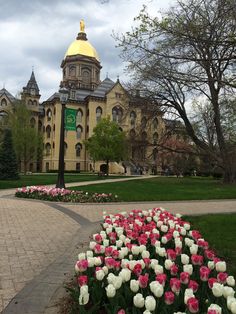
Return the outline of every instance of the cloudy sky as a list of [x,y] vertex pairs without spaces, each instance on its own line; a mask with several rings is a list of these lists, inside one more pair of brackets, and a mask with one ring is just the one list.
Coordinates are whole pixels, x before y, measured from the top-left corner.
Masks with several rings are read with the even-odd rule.
[[166,9],[170,5],[174,4],[174,0],[65,0],[0,0],[0,43],[1,47],[0,52],[0,89],[4,86],[11,94],[16,95],[25,86],[30,76],[33,65],[35,74],[41,93],[41,101],[46,99],[57,90],[61,79],[61,70],[60,65],[66,51],[71,42],[75,39],[79,30],[79,25],[80,19],[84,19],[86,27],[85,29],[88,39],[96,49],[99,54],[102,66],[101,79],[104,79],[107,72],[111,79],[116,80],[118,74],[122,80],[126,80],[123,73],[124,65],[119,57],[119,50],[115,48],[116,42],[111,36],[112,31],[119,33],[129,31],[133,23],[133,18],[137,16],[144,3],[148,6],[150,12],[153,14]]

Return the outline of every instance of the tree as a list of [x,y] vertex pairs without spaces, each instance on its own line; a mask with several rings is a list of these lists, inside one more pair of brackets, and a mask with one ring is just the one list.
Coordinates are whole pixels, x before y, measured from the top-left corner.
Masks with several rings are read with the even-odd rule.
[[[235,143],[229,142],[224,130],[224,113],[221,106],[222,101],[225,97],[229,98],[235,93],[236,83],[236,77],[233,71],[236,53],[236,6],[234,0],[179,0],[176,7],[166,12],[161,19],[149,15],[144,7],[137,20],[140,24],[131,31],[122,36],[115,36],[123,50],[122,55],[129,64],[128,69],[133,75],[133,85],[138,88],[158,106],[176,115],[183,120],[187,133],[200,151],[209,156],[221,167],[224,173],[224,181],[231,183],[236,181],[236,176]],[[208,100],[211,111],[213,124],[217,143],[214,147],[196,133],[193,122],[186,107],[194,97],[200,100]]]
[[88,151],[91,157],[94,161],[104,160],[106,162],[107,176],[109,173],[109,162],[114,161],[118,162],[125,158],[127,153],[127,149],[125,133],[119,129],[118,123],[112,122],[109,118],[105,118],[100,121],[94,129],[93,134],[85,143],[86,148]]
[[9,129],[5,129],[3,133],[3,141],[0,147],[0,178],[1,180],[14,179],[18,179],[19,177],[17,170],[17,161],[12,141],[12,135],[10,130]]
[[37,129],[31,125],[30,121],[31,117],[31,113],[28,109],[25,104],[21,102],[15,103],[13,111],[10,116],[10,126],[12,131],[13,141],[14,146],[20,169],[22,164],[24,165],[24,173],[26,173],[28,163],[33,160],[37,160],[38,157],[41,156],[42,150],[42,143],[43,143],[41,134],[39,134]]

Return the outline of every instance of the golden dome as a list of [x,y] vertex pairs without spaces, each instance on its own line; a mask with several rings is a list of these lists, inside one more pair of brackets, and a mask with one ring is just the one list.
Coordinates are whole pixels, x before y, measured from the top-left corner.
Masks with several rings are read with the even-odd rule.
[[99,61],[99,57],[97,52],[95,48],[88,42],[86,34],[84,30],[85,30],[85,25],[84,20],[81,20],[80,23],[80,31],[75,41],[71,43],[65,55],[65,59],[68,56],[74,56],[79,54],[82,55],[90,57],[94,57],[97,61]]
[[72,42],[67,51],[65,55],[65,57],[70,56],[78,55],[78,54],[90,57],[94,57],[97,61],[99,61],[99,57],[97,52],[95,48],[86,40],[80,39],[76,39],[76,40]]

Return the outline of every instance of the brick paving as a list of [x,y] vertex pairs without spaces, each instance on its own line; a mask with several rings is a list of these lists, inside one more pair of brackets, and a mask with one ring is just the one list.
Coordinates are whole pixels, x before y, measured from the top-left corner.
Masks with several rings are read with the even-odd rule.
[[[102,218],[102,214],[104,210],[110,213],[129,211],[133,209],[147,209],[160,206],[174,213],[191,214],[222,213],[229,213],[236,212],[236,200],[192,201],[162,202],[128,203],[98,204],[75,204],[44,202],[33,200],[15,199],[13,196],[15,189],[0,190],[0,313],[5,307],[4,314],[15,313],[23,314],[30,313],[46,313],[47,304],[58,286],[63,281],[64,271],[72,270],[81,239],[88,239],[92,230]],[[71,186],[93,184],[94,182],[71,183]],[[131,178],[117,179],[123,181]],[[101,183],[109,183],[107,180]],[[146,177],[138,177],[141,179]]]

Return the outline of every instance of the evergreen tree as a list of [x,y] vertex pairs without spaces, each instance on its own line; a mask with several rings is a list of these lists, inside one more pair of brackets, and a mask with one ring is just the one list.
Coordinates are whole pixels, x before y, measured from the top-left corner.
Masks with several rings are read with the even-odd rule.
[[19,177],[17,170],[17,161],[14,149],[13,150],[12,136],[11,132],[9,129],[5,129],[4,132],[3,140],[2,144],[0,148],[0,178],[1,180],[14,179],[18,179]]

